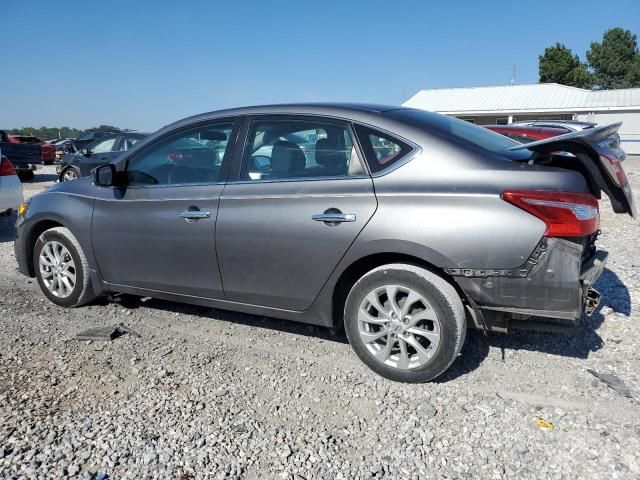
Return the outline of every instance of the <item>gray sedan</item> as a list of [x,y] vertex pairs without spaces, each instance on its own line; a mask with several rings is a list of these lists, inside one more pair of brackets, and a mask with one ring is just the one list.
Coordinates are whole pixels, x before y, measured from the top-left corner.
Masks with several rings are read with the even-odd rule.
[[599,229],[599,200],[606,192],[616,212],[635,215],[635,206],[622,165],[624,154],[617,141],[617,125],[598,127],[524,145],[470,123],[420,110],[374,105],[310,104],[255,107],[214,112],[181,120],[147,137],[112,163],[95,168],[91,177],[57,184],[29,201],[18,218],[15,251],[21,273],[36,278],[45,296],[57,305],[76,308],[110,292],[154,297],[344,329],[356,354],[376,373],[397,381],[424,382],[443,374],[460,352],[468,327],[502,331],[516,325],[541,327],[540,318],[559,318],[572,325],[597,307],[599,296],[592,286],[604,268],[606,254],[594,246]]

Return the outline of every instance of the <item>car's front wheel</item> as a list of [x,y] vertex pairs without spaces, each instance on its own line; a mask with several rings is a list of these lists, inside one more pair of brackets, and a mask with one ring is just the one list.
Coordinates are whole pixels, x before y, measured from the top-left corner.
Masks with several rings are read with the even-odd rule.
[[78,173],[73,167],[69,167],[62,172],[61,177],[61,181],[70,181],[79,178],[79,174]]
[[71,231],[63,227],[56,227],[47,230],[39,236],[35,246],[33,259],[38,283],[45,296],[56,305],[64,307],[76,307],[90,302],[95,296],[90,284],[88,265],[86,258],[79,243]]
[[417,266],[405,264],[389,264],[377,268],[367,273],[354,284],[347,298],[344,313],[344,324],[349,341],[359,358],[373,370],[384,377],[395,381],[415,383],[433,380],[449,368],[461,350],[466,334],[466,321],[464,305],[454,287],[438,275]]

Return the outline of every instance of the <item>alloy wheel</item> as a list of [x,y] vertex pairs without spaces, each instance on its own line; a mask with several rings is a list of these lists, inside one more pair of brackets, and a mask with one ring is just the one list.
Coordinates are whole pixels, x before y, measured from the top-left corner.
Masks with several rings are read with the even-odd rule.
[[63,174],[63,181],[69,181],[74,180],[78,178],[76,171],[70,168],[66,170]]
[[436,313],[426,298],[411,288],[398,285],[387,285],[376,288],[366,295],[358,311],[358,331],[361,339],[368,350],[376,360],[388,366],[405,370],[423,366],[429,362],[436,352],[440,343],[441,324]]
[[40,253],[39,260],[39,268],[42,280],[47,289],[55,296],[59,298],[68,298],[73,292],[76,285],[76,267],[72,256],[67,248],[61,243],[57,241],[49,241],[43,247]]

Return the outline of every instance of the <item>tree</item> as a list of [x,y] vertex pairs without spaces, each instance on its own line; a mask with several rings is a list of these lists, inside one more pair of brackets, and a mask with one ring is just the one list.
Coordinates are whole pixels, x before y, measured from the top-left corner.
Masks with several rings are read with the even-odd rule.
[[119,128],[109,125],[101,125],[98,127],[94,127],[84,130],[72,128],[66,126],[62,127],[49,127],[43,126],[39,128],[32,127],[28,127],[8,129],[4,129],[7,133],[12,134],[30,136],[34,136],[46,140],[61,138],[76,138],[84,133],[99,130],[107,130],[105,131],[119,130]]
[[620,28],[614,28],[605,32],[601,43],[592,42],[587,53],[587,59],[594,73],[596,87],[602,89],[631,88],[640,86],[640,54],[637,44],[637,37],[628,30]]
[[555,46],[549,47],[545,49],[543,55],[539,55],[539,81],[543,83],[555,83],[582,88],[591,88],[593,84],[593,78],[588,70],[586,65],[580,61],[578,55],[574,55],[571,50],[561,43],[556,43]]

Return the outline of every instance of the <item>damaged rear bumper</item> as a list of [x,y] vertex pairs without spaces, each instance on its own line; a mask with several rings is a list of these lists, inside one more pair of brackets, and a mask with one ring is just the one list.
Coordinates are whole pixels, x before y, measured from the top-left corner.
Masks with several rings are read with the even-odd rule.
[[503,312],[527,317],[534,316],[574,320],[578,320],[583,312],[590,315],[597,307],[601,295],[592,287],[603,272],[608,254],[602,251],[595,251],[586,261],[583,255],[584,248],[581,244],[558,238],[545,238],[538,246],[532,255],[522,267],[512,270],[449,269],[449,273],[453,276],[464,291],[482,311]]

